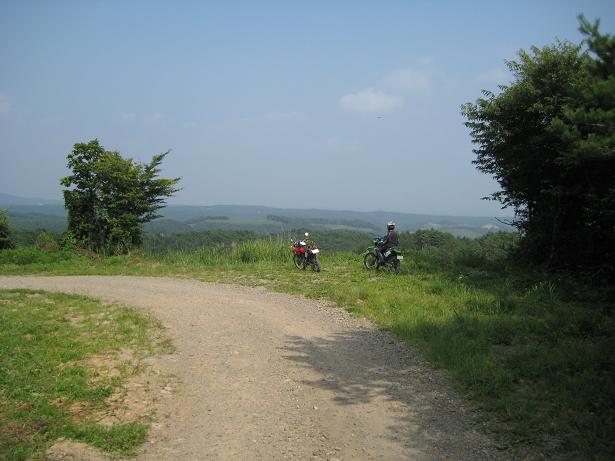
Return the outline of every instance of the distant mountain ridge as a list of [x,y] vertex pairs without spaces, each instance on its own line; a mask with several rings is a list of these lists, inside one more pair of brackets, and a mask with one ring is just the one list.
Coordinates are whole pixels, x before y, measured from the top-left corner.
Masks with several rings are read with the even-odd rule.
[[[279,208],[261,206],[227,205],[199,206],[183,205],[170,205],[160,210],[162,217],[145,225],[146,233],[159,233],[170,234],[219,229],[250,230],[263,233],[275,233],[291,229],[345,229],[373,233],[384,233],[388,221],[395,221],[400,231],[413,231],[424,228],[435,229],[461,236],[476,237],[492,231],[512,231],[511,227],[492,217],[451,216],[380,211],[365,212],[361,211]],[[61,201],[21,197],[0,193],[0,209],[7,208],[11,225],[17,229],[31,229],[44,228],[58,232],[66,229],[66,211]]]
[[29,197],[22,197],[4,193],[0,193],[0,208],[6,208],[10,206],[17,205],[30,205],[34,206],[47,205],[63,205],[63,202],[56,200],[39,198]]

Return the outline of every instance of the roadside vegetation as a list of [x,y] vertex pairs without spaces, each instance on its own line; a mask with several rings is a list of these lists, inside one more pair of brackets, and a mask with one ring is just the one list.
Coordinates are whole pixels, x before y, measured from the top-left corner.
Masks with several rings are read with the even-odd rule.
[[[480,409],[487,429],[495,432],[509,449],[530,449],[547,455],[608,459],[615,453],[615,445],[611,436],[615,429],[615,359],[612,353],[615,349],[614,288],[592,280],[580,281],[565,273],[546,274],[517,267],[509,253],[517,246],[517,234],[489,234],[478,240],[459,238],[435,230],[401,234],[405,257],[400,275],[363,269],[361,253],[346,251],[323,251],[321,258],[323,268],[320,274],[295,269],[284,238],[271,238],[207,246],[194,250],[151,251],[108,257],[58,249],[19,248],[0,251],[0,274],[96,274],[174,276],[253,286],[264,286],[274,290],[330,300],[354,314],[367,317],[419,349],[435,366],[446,370],[457,389]],[[369,238],[355,242],[355,246],[368,247]]]
[[61,437],[83,442],[115,455],[131,455],[144,442],[151,415],[147,414],[116,424],[105,424],[103,419],[114,411],[113,397],[122,394],[126,381],[143,372],[142,360],[146,355],[169,350],[169,344],[161,340],[150,339],[161,335],[153,333],[161,328],[152,320],[141,315],[131,309],[101,303],[88,297],[24,290],[0,290],[0,459],[9,460],[44,459],[45,450]]
[[8,211],[0,209],[0,250],[2,249],[11,248],[14,244],[11,239],[11,230],[8,219],[6,215]]

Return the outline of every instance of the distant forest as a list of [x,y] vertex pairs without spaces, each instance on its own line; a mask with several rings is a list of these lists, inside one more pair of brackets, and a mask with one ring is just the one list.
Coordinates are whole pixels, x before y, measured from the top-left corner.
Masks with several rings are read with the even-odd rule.
[[[304,230],[293,229],[277,234],[265,234],[244,230],[216,230],[165,235],[161,234],[145,234],[142,250],[145,254],[160,255],[176,252],[190,253],[203,248],[212,247],[230,247],[246,242],[265,239],[275,242],[283,246],[303,236]],[[431,229],[425,229],[412,232],[400,232],[400,245],[402,249],[419,250],[430,248],[450,249],[455,251],[462,250],[470,253],[478,251],[487,251],[492,255],[502,256],[516,245],[519,238],[518,234],[500,232],[490,233],[476,239],[455,236],[451,234]],[[310,231],[310,238],[325,252],[334,252],[349,251],[361,254],[372,242],[374,233],[348,230],[333,230],[322,229]],[[13,230],[12,238],[18,247],[38,247],[43,249],[59,248],[62,238],[60,233],[41,230]]]
[[[387,220],[394,220],[401,231],[413,231],[421,229],[431,229],[450,233],[457,236],[477,238],[490,232],[511,231],[511,227],[491,217],[462,217],[380,212],[364,212],[321,210],[280,209],[264,207],[242,206],[216,206],[208,207],[171,205],[161,210],[161,217],[145,224],[144,229],[146,235],[160,234],[165,235],[220,230],[247,231],[266,235],[287,232],[291,229],[301,229],[305,231],[326,230],[343,230],[374,234],[384,233]],[[56,233],[63,233],[67,228],[66,209],[60,204],[14,204],[0,201],[0,209],[4,208],[8,209],[8,219],[12,228],[16,230],[45,230]]]

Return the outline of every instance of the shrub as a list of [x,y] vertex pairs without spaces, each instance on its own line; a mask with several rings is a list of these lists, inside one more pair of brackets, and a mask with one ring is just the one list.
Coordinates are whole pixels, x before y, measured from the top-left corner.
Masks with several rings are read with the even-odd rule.
[[8,210],[0,210],[0,250],[10,248],[12,248],[14,245],[10,235],[11,232],[8,220],[6,216]]
[[47,251],[50,250],[56,250],[60,247],[53,235],[46,231],[41,231],[36,238],[35,245],[38,249]]

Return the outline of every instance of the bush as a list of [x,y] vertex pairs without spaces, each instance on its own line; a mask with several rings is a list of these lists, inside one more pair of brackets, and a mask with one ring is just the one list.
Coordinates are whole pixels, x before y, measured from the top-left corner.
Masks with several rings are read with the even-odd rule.
[[431,270],[462,271],[469,268],[474,269],[483,267],[498,268],[506,265],[516,249],[519,238],[519,234],[501,232],[487,234],[477,240],[464,237],[456,237],[448,233],[432,230],[420,230],[414,233],[405,232],[400,235],[400,243],[406,254],[420,266]]
[[60,247],[53,235],[46,231],[41,231],[36,238],[35,245],[38,249],[46,251],[52,250],[56,250]]
[[488,233],[477,240],[486,258],[491,261],[504,259],[514,254],[518,248],[520,240],[520,236],[518,233],[500,232]]
[[14,244],[10,236],[11,232],[7,217],[6,218],[7,210],[0,210],[0,250],[14,247]]

